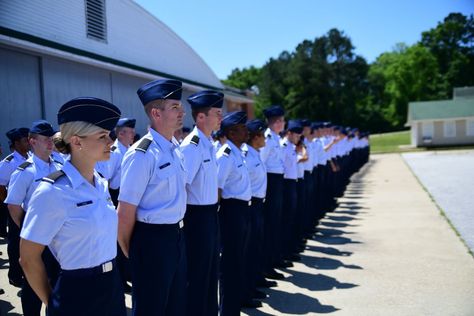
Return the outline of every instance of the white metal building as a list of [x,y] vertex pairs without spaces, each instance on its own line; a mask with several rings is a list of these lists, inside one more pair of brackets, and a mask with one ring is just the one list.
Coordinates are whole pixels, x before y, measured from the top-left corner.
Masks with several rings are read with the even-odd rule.
[[[5,132],[13,127],[29,127],[34,120],[44,118],[56,125],[56,113],[60,106],[71,98],[82,96],[92,96],[105,99],[120,107],[124,116],[137,118],[137,132],[143,134],[146,128],[147,120],[135,91],[143,84],[156,78],[171,78],[183,81],[184,87],[183,100],[192,93],[204,89],[222,90],[226,95],[226,103],[251,111],[253,100],[247,96],[227,91],[215,74],[196,52],[168,27],[137,4],[130,0],[46,0],[8,1],[0,0],[0,141],[2,145],[4,156],[9,153]],[[185,126],[192,126],[192,117],[186,114]],[[183,102],[189,114],[189,104]]]

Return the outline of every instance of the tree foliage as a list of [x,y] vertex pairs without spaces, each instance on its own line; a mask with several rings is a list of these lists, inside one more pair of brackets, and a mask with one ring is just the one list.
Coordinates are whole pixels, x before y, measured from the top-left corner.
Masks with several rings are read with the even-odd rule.
[[351,39],[339,29],[331,29],[323,36],[310,40],[304,40],[292,52],[284,51],[276,58],[272,58],[261,68],[234,69],[224,83],[241,89],[258,86],[259,94],[256,101],[256,114],[261,115],[261,109],[271,104],[281,104],[286,108],[289,117],[304,117],[314,120],[329,120],[345,125],[356,126],[376,132],[402,129],[406,121],[408,102],[412,101],[445,99],[451,97],[453,87],[474,85],[474,21],[472,15],[468,17],[458,13],[452,13],[434,28],[422,33],[421,41],[411,46],[401,43],[396,45],[392,51],[382,53],[370,66],[363,57],[356,55]]

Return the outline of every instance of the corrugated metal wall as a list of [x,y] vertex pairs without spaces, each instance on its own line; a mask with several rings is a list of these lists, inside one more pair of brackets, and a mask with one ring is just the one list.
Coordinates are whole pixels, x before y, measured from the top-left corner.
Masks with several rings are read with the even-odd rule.
[[[30,127],[33,121],[42,118],[47,119],[57,128],[57,112],[61,105],[73,98],[81,96],[93,96],[112,102],[121,109],[123,116],[137,119],[137,132],[143,135],[146,131],[148,120],[136,92],[139,87],[149,80],[114,72],[49,56],[33,55],[22,51],[0,46],[0,141],[2,145],[3,157],[9,154],[8,142],[5,134],[7,130],[16,127]],[[189,106],[185,100],[182,105],[186,108],[185,126],[192,127],[193,123]],[[183,93],[183,100],[192,93],[186,90]]]

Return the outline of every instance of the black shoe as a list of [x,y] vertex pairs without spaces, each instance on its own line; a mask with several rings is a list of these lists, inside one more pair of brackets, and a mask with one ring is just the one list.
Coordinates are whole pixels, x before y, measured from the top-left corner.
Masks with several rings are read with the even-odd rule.
[[301,261],[301,257],[299,255],[295,254],[291,254],[287,259],[294,262]]
[[131,294],[132,292],[132,288],[129,284],[128,286],[128,283],[126,283],[123,285],[124,291],[124,293]]
[[22,286],[23,281],[20,279],[21,280],[9,279],[10,286],[11,285],[15,287],[21,288]]
[[276,263],[276,268],[280,268],[281,269],[286,268],[293,267],[293,263],[289,261],[285,260],[280,261],[277,265]]
[[259,301],[251,299],[252,300],[249,300],[245,301],[242,305],[243,308],[257,308],[262,307],[262,303]]
[[264,279],[261,281],[257,283],[258,287],[268,288],[277,287],[277,283],[276,281],[272,281]]
[[255,290],[252,295],[253,298],[258,299],[264,299],[268,297],[268,295],[264,292],[259,290]]
[[265,277],[271,279],[279,280],[283,280],[285,278],[283,274],[280,273],[275,271],[276,270],[272,270],[264,274]]
[[0,295],[4,294],[5,292],[3,288],[0,288]]

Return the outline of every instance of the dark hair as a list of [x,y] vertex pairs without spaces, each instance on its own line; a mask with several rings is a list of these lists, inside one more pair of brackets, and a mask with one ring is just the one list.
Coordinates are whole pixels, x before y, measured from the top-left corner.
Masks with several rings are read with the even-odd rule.
[[200,108],[192,109],[192,116],[195,122],[199,113],[202,113],[206,115],[207,116],[211,108],[212,107],[202,107]]

